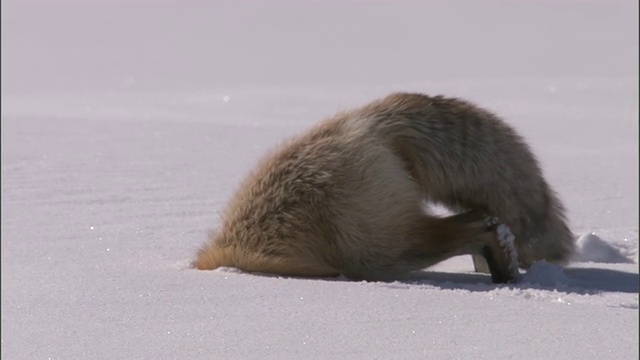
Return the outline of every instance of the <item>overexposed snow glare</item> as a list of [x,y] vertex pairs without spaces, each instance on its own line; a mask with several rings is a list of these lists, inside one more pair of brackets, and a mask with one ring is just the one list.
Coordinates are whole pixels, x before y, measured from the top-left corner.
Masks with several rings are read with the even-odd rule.
[[[638,359],[638,2],[622,0],[347,1],[2,0],[1,195],[1,357],[9,359]],[[366,103],[398,90],[464,98],[498,114],[524,137],[539,159],[546,178],[565,205],[571,229],[577,240],[578,252],[567,268],[539,261],[514,284],[492,284],[490,276],[474,272],[470,256],[455,257],[405,279],[388,282],[295,278],[249,274],[229,267],[204,272],[191,268],[195,253],[220,224],[220,214],[242,180],[268,150],[336,112]]]

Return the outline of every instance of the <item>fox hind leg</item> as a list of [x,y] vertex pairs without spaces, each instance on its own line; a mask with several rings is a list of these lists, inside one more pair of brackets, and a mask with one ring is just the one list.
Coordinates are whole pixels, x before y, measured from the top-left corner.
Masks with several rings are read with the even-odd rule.
[[428,266],[455,256],[469,254],[480,257],[485,261],[487,273],[491,273],[492,281],[496,283],[503,283],[515,281],[518,277],[517,260],[517,255],[513,246],[513,237],[505,226],[500,224],[496,218],[490,217],[478,210],[471,211],[443,218],[428,217],[423,219],[417,228],[417,240],[405,254],[405,260]]

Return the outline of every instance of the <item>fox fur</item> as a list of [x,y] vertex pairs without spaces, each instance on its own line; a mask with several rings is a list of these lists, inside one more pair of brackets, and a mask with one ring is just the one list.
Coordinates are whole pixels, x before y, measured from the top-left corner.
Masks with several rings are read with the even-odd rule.
[[[539,164],[522,137],[495,115],[464,100],[410,93],[395,93],[356,109],[340,113],[323,121],[306,133],[288,141],[266,156],[241,185],[223,214],[221,228],[211,232],[209,240],[197,253],[195,265],[199,269],[214,269],[222,266],[238,268],[245,271],[295,276],[335,276],[340,274],[357,279],[386,279],[424,268],[456,255],[467,254],[480,256],[495,239],[495,233],[485,220],[487,216],[494,216],[509,227],[515,236],[519,266],[525,268],[542,259],[552,263],[565,264],[574,251],[575,241],[566,223],[563,206],[544,178]],[[439,203],[460,214],[444,218],[429,214],[424,201]]]

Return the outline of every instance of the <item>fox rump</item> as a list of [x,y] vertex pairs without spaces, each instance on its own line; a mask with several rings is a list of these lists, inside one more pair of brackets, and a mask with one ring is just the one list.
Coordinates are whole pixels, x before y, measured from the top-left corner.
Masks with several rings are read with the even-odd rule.
[[[453,256],[465,254],[473,254],[477,270],[490,271],[495,282],[512,281],[505,269],[509,260],[496,241],[496,217],[514,233],[518,265],[525,269],[540,259],[559,264],[565,264],[574,252],[575,240],[566,223],[563,206],[544,178],[539,164],[522,137],[495,115],[464,100],[419,94],[395,93],[356,109],[340,113],[323,121],[306,133],[287,141],[265,157],[240,186],[222,216],[220,228],[210,233],[209,241],[198,251],[195,262],[197,269],[213,269],[223,266],[254,272],[293,276],[312,276],[325,277],[341,275],[357,279],[387,279],[425,268]],[[442,204],[457,214],[449,217],[431,215],[424,205],[426,201]]]

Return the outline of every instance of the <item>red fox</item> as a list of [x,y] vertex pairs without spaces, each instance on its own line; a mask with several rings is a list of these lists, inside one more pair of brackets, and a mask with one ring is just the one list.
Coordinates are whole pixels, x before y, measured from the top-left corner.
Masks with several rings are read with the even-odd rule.
[[[392,279],[412,271],[423,269],[453,256],[471,254],[478,271],[490,272],[495,283],[517,280],[518,267],[527,268],[540,259],[559,264],[566,263],[574,251],[575,239],[567,227],[562,204],[545,180],[535,157],[519,135],[495,115],[468,102],[459,99],[406,93],[396,93],[354,110],[343,112],[325,120],[305,134],[290,140],[265,157],[254,172],[245,179],[223,214],[221,229],[211,232],[209,241],[198,251],[195,263],[197,269],[213,269],[223,266],[254,272],[292,276],[327,277],[342,275],[353,279],[376,280]],[[424,206],[426,201],[442,204],[457,214],[447,217],[432,216]],[[515,237],[515,249],[509,243],[507,226]]]

